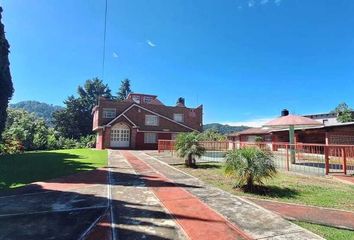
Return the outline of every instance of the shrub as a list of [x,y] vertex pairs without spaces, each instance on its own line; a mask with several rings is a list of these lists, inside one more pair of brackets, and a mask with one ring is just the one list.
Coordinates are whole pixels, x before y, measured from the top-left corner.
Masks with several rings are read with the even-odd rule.
[[176,144],[175,146],[178,156],[184,158],[186,166],[192,167],[191,166],[196,166],[196,162],[195,157],[200,157],[204,154],[205,150],[205,148],[200,145],[199,142],[199,137],[198,133],[194,132],[190,133],[182,133],[177,135],[176,140]]
[[24,152],[24,148],[21,142],[17,140],[7,140],[2,143],[4,144],[0,144],[0,154],[13,154],[22,153]]
[[231,151],[226,154],[225,173],[232,176],[236,178],[236,187],[243,187],[247,190],[253,190],[255,183],[262,185],[263,183],[262,179],[273,177],[276,173],[275,166],[273,160],[273,156],[271,152],[255,147],[247,147]]

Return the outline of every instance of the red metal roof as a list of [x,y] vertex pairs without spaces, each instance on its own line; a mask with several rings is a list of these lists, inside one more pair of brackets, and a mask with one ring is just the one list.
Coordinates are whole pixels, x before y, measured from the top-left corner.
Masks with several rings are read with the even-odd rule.
[[294,115],[288,114],[290,115],[280,117],[273,120],[264,124],[264,127],[284,127],[292,125],[297,126],[305,127],[306,126],[319,126],[324,124],[309,118],[296,115]]
[[229,134],[228,136],[236,136],[243,135],[260,134],[265,134],[270,132],[270,130],[269,129],[259,128],[250,128],[242,131]]

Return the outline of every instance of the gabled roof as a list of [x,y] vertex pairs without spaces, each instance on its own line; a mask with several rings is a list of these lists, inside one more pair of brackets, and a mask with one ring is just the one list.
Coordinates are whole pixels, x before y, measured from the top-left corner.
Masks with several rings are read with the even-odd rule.
[[250,128],[242,131],[229,134],[228,136],[236,136],[243,135],[260,134],[265,134],[270,132],[270,130],[269,129],[261,128]]
[[174,120],[170,118],[158,113],[154,111],[144,107],[139,104],[134,103],[134,104],[131,105],[120,114],[108,123],[107,122],[106,126],[110,126],[117,120],[121,117],[123,116],[132,123],[132,121],[127,117],[124,114],[134,107],[137,107],[142,109],[148,112],[158,116],[176,124],[193,131],[197,131],[200,132],[198,130],[181,123]]

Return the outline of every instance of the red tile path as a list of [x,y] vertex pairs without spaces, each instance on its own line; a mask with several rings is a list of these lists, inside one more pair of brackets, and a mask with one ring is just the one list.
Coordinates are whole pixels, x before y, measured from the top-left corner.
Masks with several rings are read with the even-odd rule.
[[341,175],[334,175],[334,179],[335,178],[340,181],[344,182],[348,184],[353,184],[354,186],[354,178],[353,174],[352,176],[345,175],[347,176]]
[[161,174],[156,172],[148,165],[146,163],[127,151],[121,151],[121,153],[130,163],[135,170],[140,174],[144,175],[144,179],[147,186],[151,188],[152,190],[162,203],[175,218],[178,223],[183,229],[190,239],[196,239],[200,240],[207,239],[229,240],[242,239],[252,239],[233,224],[202,202],[196,197],[182,188],[174,184],[172,181]]
[[257,199],[253,198],[248,199],[252,201],[261,206],[278,214],[287,219],[295,220],[299,220],[331,226],[342,228],[350,229],[354,230],[354,212],[344,211],[332,209],[316,207],[308,206],[293,204],[284,203],[273,201]]

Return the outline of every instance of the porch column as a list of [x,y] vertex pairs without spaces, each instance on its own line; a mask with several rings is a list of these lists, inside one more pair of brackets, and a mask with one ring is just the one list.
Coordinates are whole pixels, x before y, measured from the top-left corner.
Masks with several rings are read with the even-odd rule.
[[136,142],[137,130],[136,128],[132,128],[131,132],[130,147],[133,149],[137,148],[136,147]]
[[325,144],[328,145],[329,145],[329,133],[327,130],[325,133]]

